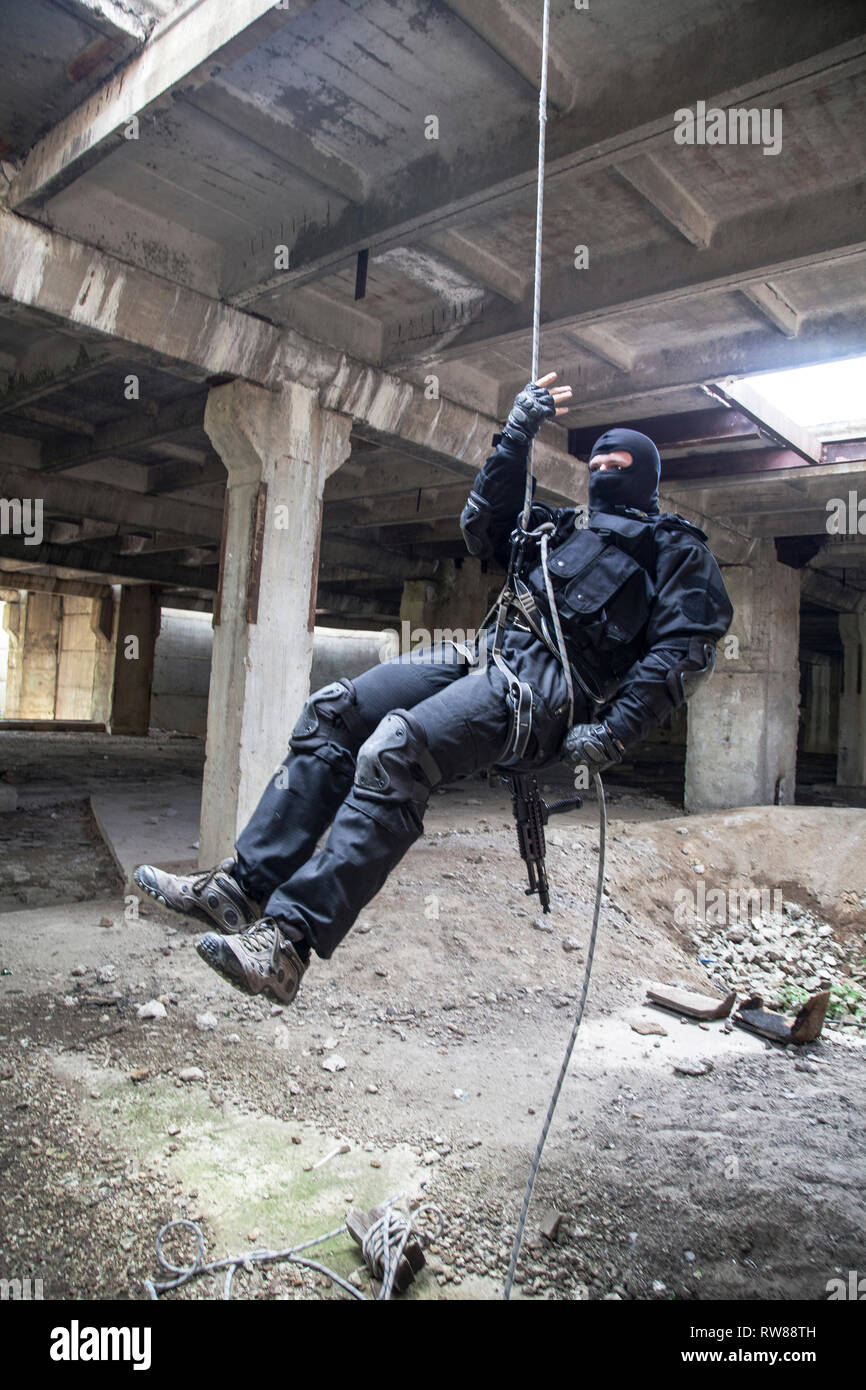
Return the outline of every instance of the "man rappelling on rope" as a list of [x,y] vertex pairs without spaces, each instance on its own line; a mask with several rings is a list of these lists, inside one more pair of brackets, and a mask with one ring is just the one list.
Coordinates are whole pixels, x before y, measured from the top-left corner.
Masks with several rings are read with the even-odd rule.
[[[561,757],[574,769],[604,770],[667,719],[714,670],[715,644],[730,626],[733,608],[703,532],[679,516],[658,512],[659,454],[648,436],[626,429],[609,429],[596,441],[589,461],[589,511],[532,504],[524,526],[528,451],[543,421],[566,412],[572,388],[554,386],[554,372],[521,390],[462,511],[461,528],[470,554],[498,564],[509,574],[492,625],[483,626],[476,651],[452,642],[401,655],[354,678],[334,682],[310,695],[291,735],[289,754],[236,843],[236,854],[208,872],[176,876],[145,864],[134,871],[137,884],[167,907],[206,920],[213,926],[196,944],[202,959],[238,989],[292,1002],[312,954],[327,960],[423,829],[424,810],[434,787],[490,768],[519,777]],[[316,845],[330,824],[330,833],[322,849]]]

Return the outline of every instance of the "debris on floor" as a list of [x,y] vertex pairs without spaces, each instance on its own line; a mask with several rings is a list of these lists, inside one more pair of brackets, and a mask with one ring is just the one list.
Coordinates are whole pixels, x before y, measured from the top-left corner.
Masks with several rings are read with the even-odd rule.
[[821,1033],[830,997],[830,990],[824,990],[810,997],[803,1005],[792,1020],[780,1014],[764,1010],[762,997],[755,994],[741,1004],[734,1016],[734,1022],[740,1026],[774,1041],[801,1045],[816,1040]]
[[670,1011],[701,1020],[716,1020],[728,1017],[736,999],[736,991],[732,991],[722,1000],[669,986],[647,987],[647,998],[653,1003]]

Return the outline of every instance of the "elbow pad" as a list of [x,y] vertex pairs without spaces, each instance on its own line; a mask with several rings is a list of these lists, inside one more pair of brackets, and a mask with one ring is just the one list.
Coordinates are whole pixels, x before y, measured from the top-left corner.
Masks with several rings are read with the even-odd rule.
[[479,556],[484,552],[488,543],[490,516],[492,509],[489,502],[473,490],[472,490],[460,516],[460,527],[467,549],[472,556]]
[[716,653],[714,643],[694,636],[689,643],[688,651],[667,674],[665,683],[675,709],[686,703],[697,688],[711,677],[715,669]]

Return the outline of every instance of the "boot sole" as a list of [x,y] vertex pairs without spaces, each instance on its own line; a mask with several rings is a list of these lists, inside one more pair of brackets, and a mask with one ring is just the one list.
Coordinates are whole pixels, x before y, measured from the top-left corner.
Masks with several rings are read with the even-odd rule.
[[204,937],[195,943],[195,948],[201,959],[233,987],[248,997],[257,997],[263,995],[285,1008],[294,1001],[297,991],[291,1000],[286,1000],[275,993],[270,985],[266,984],[258,991],[253,991],[248,987],[246,974],[232,953],[228,952],[225,961],[216,943],[211,943]]

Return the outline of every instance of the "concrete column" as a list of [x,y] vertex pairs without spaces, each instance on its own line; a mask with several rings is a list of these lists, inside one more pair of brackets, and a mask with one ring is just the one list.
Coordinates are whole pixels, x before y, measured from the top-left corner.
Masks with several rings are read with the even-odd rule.
[[149,585],[131,585],[122,587],[117,624],[111,721],[111,734],[146,736],[149,728],[155,646],[160,624],[160,610],[157,592]]
[[115,586],[117,596],[110,590],[104,597],[94,600],[90,622],[95,641],[91,719],[110,727],[116,652],[115,636],[117,620],[119,614],[121,586]]
[[799,700],[799,572],[776,561],[773,541],[761,541],[746,563],[723,567],[723,575],[734,606],[734,621],[729,635],[719,644],[716,674],[689,702],[685,790],[685,809],[693,811],[794,801]]
[[273,393],[239,380],[210,390],[205,415],[205,429],[226,466],[228,477],[219,591],[215,608],[199,862],[208,866],[231,852],[237,834],[249,818],[269,778],[284,758],[290,734],[309,689],[323,492],[326,479],[350,454],[351,417],[319,408],[316,393],[294,382]]
[[114,672],[113,651],[97,620],[102,601],[95,598],[65,595],[62,599],[62,621],[58,646],[58,667],[55,719],[107,721],[110,707],[111,685]]
[[843,647],[843,669],[840,696],[837,784],[848,786],[866,786],[866,613],[839,613],[839,626]]
[[459,641],[465,640],[466,634],[477,630],[502,584],[502,578],[482,572],[480,562],[472,557],[459,560],[443,559],[433,579],[409,580],[404,583],[400,610],[402,650],[418,646],[427,640],[422,634],[426,633],[435,641],[437,632],[444,638],[450,636]]
[[[58,663],[58,643],[61,615],[61,599],[49,593],[35,591],[24,594],[19,606],[17,629],[11,625],[7,682],[6,717],[24,719],[50,719],[54,718]],[[15,621],[10,606],[10,624]]]
[[839,662],[833,658],[821,653],[808,653],[801,662],[801,667],[805,674],[805,681],[801,680],[801,697],[805,706],[803,713],[800,740],[800,753],[830,756],[836,756],[839,736],[838,732]]
[[0,713],[6,718],[16,717],[20,699],[21,657],[24,630],[26,623],[26,595],[16,592],[14,598],[10,597],[5,601],[3,609],[3,624],[6,649],[6,661],[4,703]]

